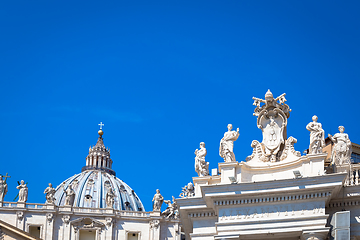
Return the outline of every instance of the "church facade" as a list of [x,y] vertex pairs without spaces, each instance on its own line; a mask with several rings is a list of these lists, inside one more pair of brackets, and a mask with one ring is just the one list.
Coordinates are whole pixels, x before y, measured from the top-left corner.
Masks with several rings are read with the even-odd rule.
[[287,137],[287,124],[291,109],[286,103],[285,93],[275,99],[269,89],[264,99],[253,98],[255,107],[254,114],[257,118],[257,126],[262,132],[263,138],[261,142],[257,140],[252,140],[253,153],[243,162],[236,161],[232,145],[238,136],[238,128],[235,132],[230,124],[221,141],[219,154],[224,160],[210,175],[205,158],[206,149],[201,149],[202,154],[196,153],[195,162],[198,166],[198,177],[193,177],[193,182],[184,187],[182,198],[177,200],[180,212],[182,226],[187,239],[197,240],[230,239],[285,239],[289,240],[302,239],[307,240],[344,239],[360,239],[360,207],[359,164],[351,164],[351,141],[341,125],[338,133],[328,137],[332,140],[331,164],[325,168],[324,165],[327,154],[322,151],[325,146],[325,133],[315,115],[306,128],[310,133],[310,142],[308,154],[301,156],[300,152],[296,151],[294,145],[297,141],[293,136]]
[[[112,239],[127,240],[195,240],[266,239],[291,240],[360,239],[360,191],[359,174],[360,166],[351,162],[351,142],[343,127],[339,126],[339,133],[328,137],[332,143],[331,153],[325,153],[325,133],[316,115],[306,127],[310,134],[310,142],[308,154],[302,155],[295,150],[296,138],[287,135],[287,126],[291,110],[286,103],[285,94],[275,98],[269,90],[265,95],[265,99],[254,98],[255,109],[254,114],[257,118],[257,125],[264,139],[251,141],[253,152],[243,161],[237,161],[234,151],[234,143],[239,136],[239,129],[233,130],[231,123],[220,142],[219,154],[224,160],[210,174],[205,142],[200,143],[200,148],[195,151],[195,171],[199,175],[184,187],[178,199],[164,200],[159,190],[155,193],[152,211],[146,212],[141,201],[129,185],[120,180],[113,169],[109,151],[104,145],[101,128],[96,145],[90,148],[83,171],[67,179],[54,189],[50,184],[45,190],[47,203],[41,204],[27,203],[27,186],[23,181],[19,186],[19,202],[3,202],[6,191],[6,176],[0,178],[0,223],[6,223],[8,233],[11,229],[27,239],[42,239],[81,240],[85,239],[108,240]],[[161,212],[161,204],[167,204],[166,210]],[[325,163],[329,154],[331,164]]]

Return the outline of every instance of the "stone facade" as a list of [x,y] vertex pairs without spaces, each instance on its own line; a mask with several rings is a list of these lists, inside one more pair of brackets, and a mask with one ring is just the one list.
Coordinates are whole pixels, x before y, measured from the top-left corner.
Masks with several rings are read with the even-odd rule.
[[[42,239],[81,240],[85,239],[108,240],[112,239],[127,240],[182,240],[183,236],[188,240],[272,239],[285,240],[293,240],[360,239],[360,187],[359,178],[360,164],[351,162],[352,146],[359,146],[351,142],[343,127],[339,128],[339,133],[324,140],[325,132],[316,117],[304,129],[310,130],[310,142],[308,154],[302,155],[296,149],[297,138],[287,135],[288,120],[291,111],[283,94],[275,98],[269,90],[265,95],[265,99],[253,98],[255,107],[254,114],[257,118],[257,125],[263,136],[262,141],[251,140],[253,151],[246,159],[236,159],[233,145],[240,135],[238,127],[234,132],[231,123],[220,142],[219,155],[224,159],[210,173],[205,158],[207,151],[203,142],[195,152],[195,170],[198,176],[184,186],[179,199],[165,200],[158,189],[153,199],[153,211],[147,213],[135,192],[125,183],[117,178],[112,166],[109,149],[105,148],[102,136],[104,132],[100,129],[97,144],[89,149],[89,154],[82,172],[67,179],[54,190],[51,185],[45,190],[47,203],[43,204],[29,204],[24,199],[18,202],[0,202],[0,231],[2,220],[12,228],[13,234],[21,233],[26,237],[17,239]],[[164,212],[160,212],[162,203],[168,204]],[[1,178],[2,187],[7,183]],[[2,193],[6,194],[5,186]],[[334,142],[328,146],[329,141]]]
[[302,239],[306,240],[345,239],[360,239],[360,206],[359,164],[349,164],[349,161],[337,162],[330,166],[324,164],[328,154],[323,152],[324,142],[324,133],[315,115],[312,123],[308,124],[307,129],[311,132],[310,139],[310,153],[302,156],[295,148],[296,138],[287,136],[286,128],[291,109],[286,105],[285,93],[275,99],[269,89],[264,99],[254,98],[255,111],[254,115],[258,117],[257,125],[263,134],[263,141],[252,140],[253,153],[244,161],[235,161],[221,162],[211,176],[193,177],[195,193],[192,197],[183,195],[177,201],[181,218],[181,223],[187,239],[191,240],[270,239]]

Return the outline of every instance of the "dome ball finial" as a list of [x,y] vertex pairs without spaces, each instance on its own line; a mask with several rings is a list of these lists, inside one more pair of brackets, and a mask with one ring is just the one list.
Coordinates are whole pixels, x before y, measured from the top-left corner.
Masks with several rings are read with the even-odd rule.
[[98,132],[99,136],[102,136],[103,135],[103,131],[100,129]]

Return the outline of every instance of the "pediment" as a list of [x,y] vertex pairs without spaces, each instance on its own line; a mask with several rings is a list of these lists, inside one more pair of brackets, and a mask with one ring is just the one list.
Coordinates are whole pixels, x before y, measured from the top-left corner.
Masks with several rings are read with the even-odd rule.
[[105,224],[100,221],[93,218],[87,217],[82,217],[84,218],[79,218],[74,220],[70,222],[73,226],[80,228],[100,228],[105,227]]

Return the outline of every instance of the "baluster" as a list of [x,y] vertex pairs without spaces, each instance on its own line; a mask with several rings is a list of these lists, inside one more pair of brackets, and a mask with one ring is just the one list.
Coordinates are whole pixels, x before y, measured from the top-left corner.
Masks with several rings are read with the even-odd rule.
[[354,184],[354,172],[352,169],[350,172],[351,176],[350,177],[350,185],[353,186]]
[[357,168],[355,171],[355,185],[359,185],[359,171]]

